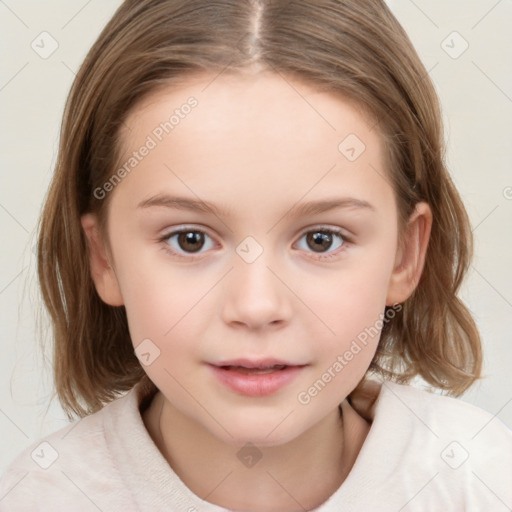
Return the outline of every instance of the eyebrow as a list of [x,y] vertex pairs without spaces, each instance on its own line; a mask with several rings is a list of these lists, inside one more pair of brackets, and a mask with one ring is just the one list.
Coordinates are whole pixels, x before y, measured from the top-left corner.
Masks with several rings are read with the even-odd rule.
[[[153,207],[163,207],[191,211],[197,211],[215,215],[221,217],[230,217],[231,213],[227,209],[217,206],[210,202],[183,197],[171,196],[164,194],[158,194],[139,203],[137,208],[145,209]],[[312,215],[335,209],[351,209],[366,210],[374,212],[376,211],[375,207],[365,200],[351,197],[335,197],[322,200],[306,202],[294,205],[285,215],[296,217]]]

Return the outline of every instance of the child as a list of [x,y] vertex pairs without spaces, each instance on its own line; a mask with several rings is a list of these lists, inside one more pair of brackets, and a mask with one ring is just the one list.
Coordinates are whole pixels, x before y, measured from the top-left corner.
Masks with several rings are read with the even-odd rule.
[[407,385],[416,375],[435,388],[458,397],[480,377],[482,356],[479,335],[472,316],[456,295],[471,259],[472,239],[467,213],[444,165],[441,117],[435,90],[408,37],[382,0],[263,1],[125,0],[89,52],[75,80],[65,110],[58,160],[40,224],[38,269],[43,298],[53,321],[55,380],[60,403],[74,423],[34,443],[13,462],[0,482],[1,511],[320,511],[414,511],[509,510],[512,506],[512,433],[494,416],[462,401]]

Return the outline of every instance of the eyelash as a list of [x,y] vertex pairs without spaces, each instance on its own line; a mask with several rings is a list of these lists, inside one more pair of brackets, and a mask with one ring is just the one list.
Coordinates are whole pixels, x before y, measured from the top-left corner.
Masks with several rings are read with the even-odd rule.
[[[347,236],[339,228],[332,228],[325,226],[320,226],[314,229],[309,229],[301,233],[299,240],[309,233],[323,233],[337,235],[342,239],[343,243],[334,253],[315,253],[319,255],[314,259],[323,260],[328,260],[337,256],[342,252],[346,250],[346,246],[351,244],[352,240]],[[208,233],[200,229],[184,227],[178,230],[171,231],[157,240],[163,244],[163,250],[175,257],[186,259],[195,259],[194,253],[189,253],[189,255],[185,255],[170,248],[168,241],[174,236],[185,233],[201,233],[211,238]]]

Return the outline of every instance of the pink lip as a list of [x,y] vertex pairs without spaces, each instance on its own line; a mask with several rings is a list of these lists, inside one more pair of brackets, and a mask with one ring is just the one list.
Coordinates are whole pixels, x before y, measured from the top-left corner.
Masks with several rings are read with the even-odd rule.
[[[266,396],[276,392],[292,381],[301,371],[307,365],[297,365],[274,359],[255,360],[239,359],[237,360],[225,361],[208,365],[221,383],[236,393],[241,395],[257,397]],[[285,368],[262,374],[249,374],[237,371],[236,367],[241,367],[249,369],[267,369],[277,365],[285,365]]]

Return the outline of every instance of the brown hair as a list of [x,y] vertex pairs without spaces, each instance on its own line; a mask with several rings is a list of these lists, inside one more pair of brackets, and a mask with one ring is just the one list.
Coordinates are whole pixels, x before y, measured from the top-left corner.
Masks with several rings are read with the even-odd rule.
[[147,389],[155,389],[136,358],[130,339],[125,308],[109,306],[99,298],[90,274],[87,241],[79,219],[85,212],[97,213],[104,234],[110,197],[100,200],[92,193],[112,176],[120,159],[120,127],[137,102],[160,87],[167,87],[189,74],[204,72],[242,72],[254,64],[351,99],[376,120],[388,151],[386,168],[397,198],[400,233],[418,201],[426,201],[432,209],[433,223],[423,273],[415,291],[383,326],[379,345],[369,370],[399,382],[407,382],[416,374],[432,385],[458,396],[480,377],[482,355],[480,337],[472,315],[456,295],[470,263],[473,243],[467,212],[444,164],[444,141],[439,102],[432,83],[406,33],[382,0],[253,0],[126,0],[118,9],[88,53],[74,81],[65,106],[57,162],[40,221],[38,245],[38,274],[44,302],[51,317],[55,383],[59,401],[71,420],[73,412],[81,417],[96,411],[143,379]]

